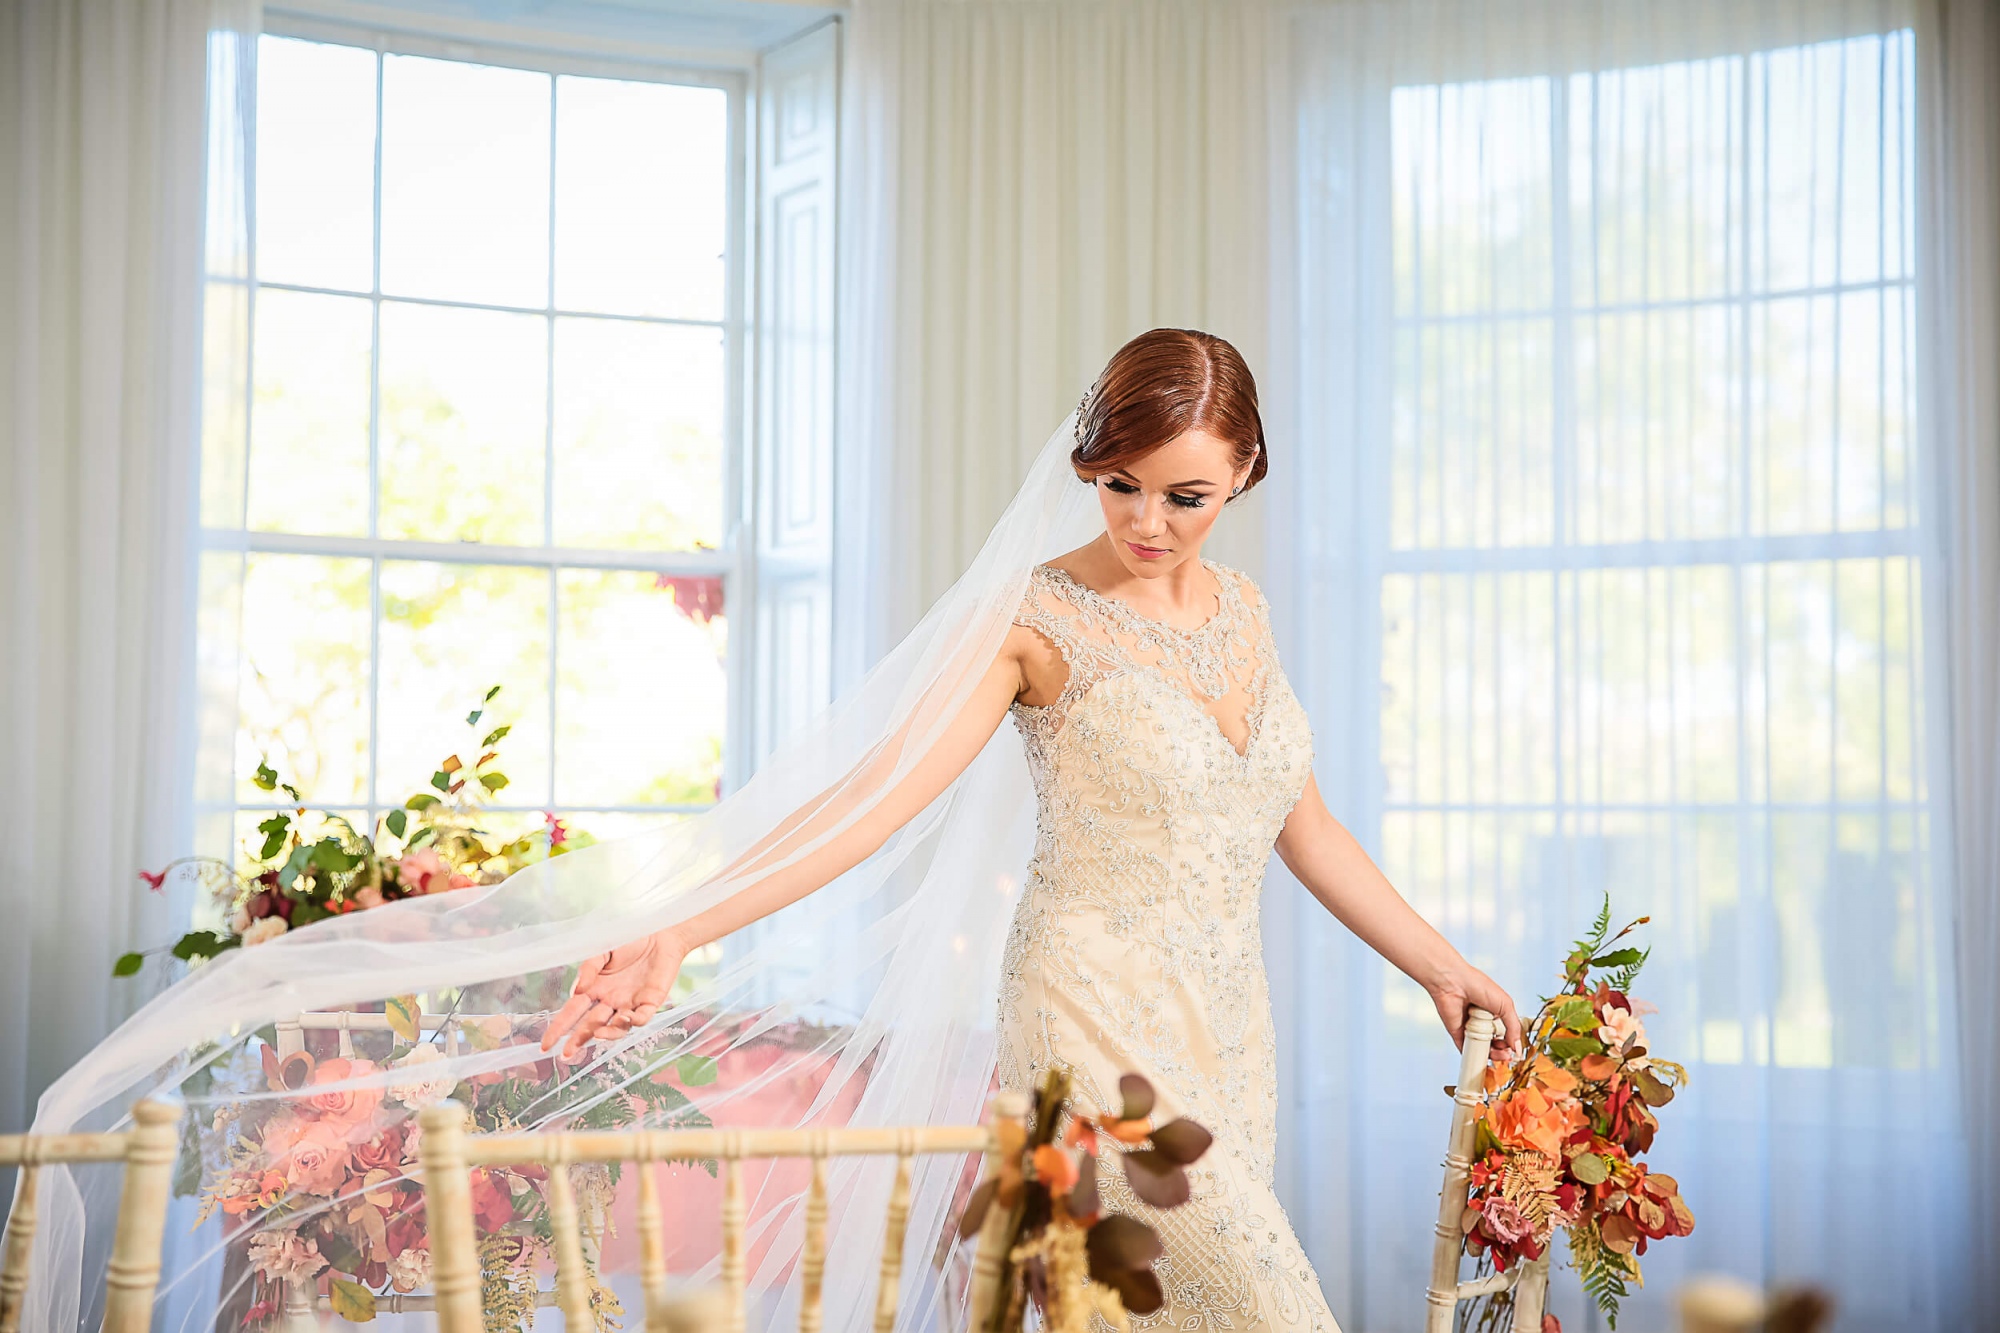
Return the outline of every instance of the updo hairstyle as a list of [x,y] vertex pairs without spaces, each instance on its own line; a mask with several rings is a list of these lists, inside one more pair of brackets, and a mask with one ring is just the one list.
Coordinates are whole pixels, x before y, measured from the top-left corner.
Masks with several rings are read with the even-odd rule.
[[1232,468],[1250,467],[1241,491],[1254,487],[1267,473],[1267,452],[1254,379],[1240,354],[1228,341],[1197,329],[1157,328],[1133,338],[1113,356],[1079,406],[1072,463],[1081,480],[1094,483],[1101,475],[1126,468],[1161,446],[1190,431],[1201,429],[1232,445]]

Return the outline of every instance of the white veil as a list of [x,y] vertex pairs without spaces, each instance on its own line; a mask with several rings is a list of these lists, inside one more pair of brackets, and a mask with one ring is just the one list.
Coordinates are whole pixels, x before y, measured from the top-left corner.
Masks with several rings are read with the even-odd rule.
[[[304,1098],[270,1086],[259,1063],[274,1022],[303,1012],[363,1007],[412,993],[471,1014],[544,1011],[561,999],[576,961],[695,915],[832,837],[880,800],[940,736],[998,652],[1034,565],[1088,540],[1099,516],[1069,465],[1073,416],[1052,435],[970,569],[869,675],[769,760],[753,780],[698,819],[540,862],[496,886],[418,898],[326,921],[208,963],[147,1005],[49,1088],[38,1105],[37,1133],[115,1127],[141,1095],[185,1101],[182,1171],[186,1190],[225,1162],[245,1103]],[[974,1122],[990,1089],[1000,954],[1033,835],[1031,790],[1017,734],[1003,725],[961,777],[867,861],[767,923],[760,941],[630,1039],[591,1049],[589,1067],[552,1070],[533,1041],[463,1049],[425,1067],[426,1076],[538,1078],[554,1092],[618,1065],[635,1050],[723,1055],[732,1077],[686,1090],[701,1113],[722,1123],[751,1104],[782,1107],[777,1124]],[[43,1170],[43,1227],[25,1313],[29,1333],[97,1328],[118,1186],[114,1168]],[[178,1333],[241,1324],[245,1267],[239,1255],[258,1228],[216,1214],[192,1229],[193,1198],[176,1210],[154,1326]],[[888,1176],[866,1165],[833,1170],[825,1301],[829,1330],[866,1328]],[[906,1326],[937,1319],[944,1235],[963,1164],[920,1159],[913,1190],[904,1293]],[[798,1191],[773,1174],[751,1188],[751,1284],[769,1318],[781,1319],[798,1239]],[[314,1094],[353,1090],[394,1114],[397,1072],[358,1065]],[[838,813],[744,871],[730,868],[802,807]],[[523,1126],[569,1124],[610,1093],[542,1097],[519,1112]],[[342,1206],[348,1195],[298,1197],[302,1208]]]

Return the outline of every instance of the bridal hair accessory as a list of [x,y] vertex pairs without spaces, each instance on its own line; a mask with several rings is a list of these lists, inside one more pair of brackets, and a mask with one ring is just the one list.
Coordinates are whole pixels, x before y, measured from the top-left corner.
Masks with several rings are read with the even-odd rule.
[[1089,412],[1090,406],[1098,385],[1094,381],[1083,393],[1076,408],[1073,432],[1075,443],[1080,447],[1084,444],[1083,433],[1085,420]]

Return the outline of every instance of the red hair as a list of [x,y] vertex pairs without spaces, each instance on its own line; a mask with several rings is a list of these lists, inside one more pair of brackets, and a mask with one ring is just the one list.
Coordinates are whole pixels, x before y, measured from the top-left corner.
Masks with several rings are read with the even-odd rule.
[[1114,354],[1086,397],[1077,423],[1072,462],[1079,476],[1089,481],[1125,467],[1189,431],[1204,430],[1232,446],[1232,467],[1250,469],[1241,489],[1247,491],[1267,474],[1267,452],[1254,379],[1240,353],[1226,340],[1198,330],[1159,328],[1137,336]]

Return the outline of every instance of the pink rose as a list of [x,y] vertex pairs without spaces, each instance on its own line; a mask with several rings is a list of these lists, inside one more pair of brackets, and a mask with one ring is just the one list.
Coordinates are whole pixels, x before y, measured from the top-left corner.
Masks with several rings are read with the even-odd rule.
[[342,1127],[336,1122],[287,1120],[274,1123],[265,1130],[263,1148],[273,1167],[284,1175],[293,1191],[332,1196],[348,1179],[351,1157]]
[[357,890],[354,896],[355,903],[361,909],[369,909],[381,906],[386,901],[379,887],[373,884],[367,884]]
[[404,1152],[402,1127],[391,1125],[377,1128],[369,1137],[353,1142],[352,1155],[357,1168],[363,1171],[380,1170],[400,1171]]
[[454,871],[435,848],[426,846],[404,854],[398,862],[399,880],[406,892],[413,894],[428,894],[469,886],[474,882],[471,878]]
[[1533,1228],[1514,1202],[1503,1197],[1493,1197],[1484,1202],[1482,1212],[1485,1228],[1494,1239],[1504,1245],[1515,1245],[1532,1237]]
[[[309,1093],[306,1105],[316,1114],[329,1119],[351,1125],[368,1120],[380,1104],[383,1090],[376,1087],[362,1087]],[[377,1067],[369,1060],[336,1058],[320,1063],[313,1071],[310,1087],[333,1084],[374,1074]]]

